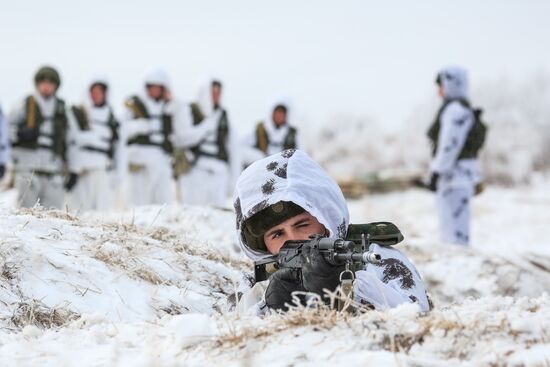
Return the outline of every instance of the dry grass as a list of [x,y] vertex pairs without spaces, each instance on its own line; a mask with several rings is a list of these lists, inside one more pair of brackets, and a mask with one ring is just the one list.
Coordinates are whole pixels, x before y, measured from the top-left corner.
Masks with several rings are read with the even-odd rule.
[[11,322],[17,327],[21,328],[29,325],[33,325],[43,329],[63,326],[70,322],[80,318],[80,315],[68,309],[66,305],[57,307],[50,308],[38,300],[22,301],[17,306],[11,318]]
[[7,280],[11,280],[16,279],[16,275],[19,269],[18,265],[14,263],[8,262],[4,262],[1,267],[0,272],[0,277],[1,277]]
[[173,302],[169,302],[171,303],[167,306],[163,306],[156,309],[157,310],[169,315],[178,315],[187,313],[190,311],[188,307],[182,306],[177,304]]
[[[288,311],[284,313],[273,313],[266,319],[270,321],[262,326],[255,325],[249,326],[232,327],[229,320],[229,325],[228,332],[219,338],[216,343],[222,346],[233,346],[245,344],[249,340],[255,340],[275,334],[280,333],[297,328],[308,328],[316,331],[321,330],[330,330],[340,323],[349,324],[352,320],[357,319],[369,310],[366,307],[356,303],[338,292],[326,292],[331,297],[329,306],[319,300],[319,298],[308,301],[308,305],[302,305],[297,298],[295,300],[296,306],[290,307]],[[337,311],[332,305],[336,305],[339,298],[353,307],[346,311]],[[237,316],[232,322],[238,322],[239,318]]]
[[55,209],[48,209],[38,205],[38,204],[31,208],[19,208],[16,210],[16,214],[27,215],[31,215],[37,218],[52,218],[61,219],[74,222],[80,222],[79,218],[75,215],[71,214],[67,211],[63,211]]
[[171,284],[171,282],[164,279],[157,273],[151,269],[143,267],[132,270],[134,274],[139,278],[155,285],[170,284]]
[[[312,309],[302,306],[291,308],[287,313],[266,315],[260,322],[249,323],[235,315],[226,315],[220,322],[222,332],[216,340],[203,347],[212,350],[218,347],[222,353],[227,353],[229,349],[241,354],[246,349],[250,342],[254,342],[257,348],[269,348],[282,340],[313,332],[324,331],[327,338],[343,338],[349,342],[349,350],[385,350],[396,354],[409,355],[414,347],[420,347],[427,342],[431,345],[441,343],[438,353],[441,358],[468,360],[483,352],[481,345],[491,345],[496,340],[512,341],[513,345],[523,345],[527,348],[548,343],[548,338],[545,333],[535,334],[528,330],[516,330],[506,317],[507,310],[480,309],[478,317],[463,320],[459,317],[462,307],[476,307],[471,305],[463,306],[458,305],[436,310],[428,313],[395,318],[387,312],[360,310],[354,313],[338,312],[324,305]],[[498,313],[503,317],[490,318],[486,312]],[[529,306],[525,311],[531,313],[540,310]]]

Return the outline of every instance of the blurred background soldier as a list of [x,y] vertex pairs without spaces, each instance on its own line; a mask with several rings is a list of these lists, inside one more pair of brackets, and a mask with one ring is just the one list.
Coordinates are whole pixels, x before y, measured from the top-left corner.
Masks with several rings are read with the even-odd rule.
[[467,72],[459,67],[449,67],[439,73],[436,80],[439,94],[443,99],[443,103],[438,112],[435,120],[428,132],[428,136],[432,143],[433,151],[433,158],[430,165],[430,189],[436,192],[437,204],[441,233],[443,242],[464,245],[469,245],[470,233],[469,229],[470,219],[470,199],[475,193],[481,181],[481,176],[477,158],[478,152],[483,144],[486,132],[486,127],[480,120],[481,111],[472,109],[469,102]]
[[65,102],[56,96],[61,81],[58,72],[52,67],[46,66],[39,69],[35,76],[36,92],[26,98],[13,110],[8,119],[11,126],[11,133],[13,152],[13,160],[20,205],[24,207],[33,207],[38,200],[45,207],[62,208],[65,193],[64,188],[70,191],[77,181],[77,177],[73,172],[66,177],[67,171],[67,149],[70,134]]
[[252,133],[245,137],[243,144],[243,163],[247,166],[255,161],[287,149],[302,149],[302,145],[298,139],[296,127],[289,124],[290,104],[288,100],[284,98],[278,98],[271,106],[265,120],[259,122]]
[[116,168],[121,168],[116,158],[120,157],[119,140],[119,124],[108,101],[107,95],[109,87],[107,79],[101,76],[93,79],[87,87],[83,103],[79,106],[73,106],[69,117],[74,119],[74,126],[76,126],[75,143],[70,149],[71,159],[75,161],[73,166],[79,176],[79,180],[72,193],[69,208],[75,210],[83,211],[88,210],[107,210],[113,205],[115,188],[111,184],[116,177],[114,172]]
[[129,173],[128,179],[129,189],[129,204],[134,205],[164,204],[175,201],[175,186],[172,176],[171,156],[173,151],[172,140],[172,116],[169,110],[170,95],[169,91],[170,85],[167,73],[161,69],[152,69],[146,75],[144,93],[130,97],[126,102],[126,115],[123,122],[122,130],[127,146],[127,150]]
[[232,190],[234,181],[239,173],[240,167],[236,141],[234,139],[235,134],[231,129],[226,109],[222,106],[222,83],[215,79],[208,79],[199,89],[198,102],[190,104],[193,128],[182,128],[183,135],[187,134],[186,138],[182,137],[181,142],[187,143],[187,157],[190,166],[188,172],[182,175],[178,181],[182,202],[186,204],[197,205],[209,205],[221,207],[225,205]]
[[9,142],[9,132],[7,122],[0,105],[0,182],[4,177],[6,170],[7,164],[9,160],[9,152],[10,154],[9,147],[10,149]]

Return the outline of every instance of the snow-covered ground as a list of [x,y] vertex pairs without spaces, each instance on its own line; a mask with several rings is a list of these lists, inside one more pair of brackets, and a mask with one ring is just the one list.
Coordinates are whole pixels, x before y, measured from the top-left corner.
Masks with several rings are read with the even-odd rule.
[[[238,286],[247,283],[252,268],[236,246],[233,213],[219,209],[173,206],[140,208],[129,212],[93,213],[76,217],[60,212],[39,210],[16,210],[0,204],[0,360],[2,366],[184,366],[225,365],[244,366],[267,365],[363,365],[430,366],[473,365],[548,366],[550,361],[550,236],[546,235],[550,219],[549,178],[538,178],[529,186],[509,189],[490,187],[473,202],[473,244],[471,248],[452,247],[439,243],[432,195],[428,192],[415,190],[372,196],[350,202],[353,222],[390,220],[398,224],[407,239],[401,247],[414,262],[428,285],[436,309],[421,316],[412,304],[386,312],[369,312],[357,317],[323,310],[297,310],[285,315],[274,315],[262,318],[241,316],[231,310],[232,296]],[[2,195],[0,201],[9,202],[11,197]]]

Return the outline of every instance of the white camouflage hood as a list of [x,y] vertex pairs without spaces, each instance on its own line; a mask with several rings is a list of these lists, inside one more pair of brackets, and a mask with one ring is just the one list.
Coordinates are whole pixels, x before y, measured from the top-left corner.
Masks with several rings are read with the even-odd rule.
[[270,130],[269,133],[276,129],[275,124],[273,120],[273,112],[277,106],[283,106],[287,109],[286,116],[286,122],[285,126],[290,126],[291,117],[292,109],[292,104],[290,98],[281,95],[273,99],[271,104],[269,105],[269,109],[265,121],[269,122],[266,127]]
[[303,208],[312,215],[327,228],[331,237],[345,237],[349,222],[349,212],[341,190],[334,180],[314,161],[305,152],[298,150],[286,150],[282,152],[257,161],[248,167],[238,178],[234,195],[234,204],[238,237],[241,247],[250,259],[258,260],[271,254],[251,249],[246,243],[241,232],[244,222],[258,212],[280,201],[288,201],[296,204]]
[[105,92],[105,104],[108,105],[110,104],[109,101],[110,86],[109,81],[106,75],[102,74],[95,74],[89,81],[84,92],[83,100],[83,104],[87,109],[91,109],[94,105],[90,95],[91,87],[96,84],[102,84],[108,88]]
[[199,83],[197,95],[197,102],[202,111],[205,116],[209,116],[214,112],[214,108],[212,98],[212,85],[214,81],[218,81],[222,86],[220,100],[220,106],[224,105],[223,95],[224,97],[224,87],[222,79],[212,76],[202,78],[200,83]]
[[457,99],[461,98],[468,99],[468,79],[466,70],[460,67],[455,66],[451,66],[443,69],[438,75],[441,81],[441,84],[443,88],[444,96],[447,99]]

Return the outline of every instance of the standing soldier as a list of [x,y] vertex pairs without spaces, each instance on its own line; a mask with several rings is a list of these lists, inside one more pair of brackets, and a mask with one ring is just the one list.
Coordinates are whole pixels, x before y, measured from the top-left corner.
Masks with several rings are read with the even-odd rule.
[[244,141],[243,163],[247,166],[257,160],[273,154],[275,154],[287,149],[301,149],[302,147],[297,135],[297,128],[289,124],[290,107],[288,101],[282,98],[273,103],[268,115],[265,120],[259,122],[256,126],[254,132],[246,137]]
[[121,168],[116,159],[119,155],[118,143],[119,139],[119,124],[108,101],[107,96],[109,85],[105,77],[99,77],[93,79],[89,85],[82,105],[72,107],[70,117],[74,119],[74,126],[78,127],[75,136],[75,144],[71,151],[71,156],[74,161],[74,167],[79,175],[79,180],[72,193],[71,208],[78,210],[105,210],[112,206],[114,199],[110,185],[114,168]]
[[20,205],[24,207],[33,207],[38,201],[46,207],[62,208],[65,193],[64,189],[70,191],[77,182],[77,174],[71,173],[64,179],[68,171],[67,150],[70,132],[65,102],[56,95],[61,82],[58,72],[52,67],[46,66],[39,69],[35,76],[36,93],[26,97],[20,105],[12,111],[8,119],[11,126],[11,133],[13,152],[13,160]]
[[172,176],[171,156],[173,151],[172,140],[172,116],[170,112],[170,104],[169,79],[167,73],[161,69],[154,69],[145,74],[145,94],[132,96],[125,102],[126,112],[122,130],[127,146],[127,151],[129,166],[129,200],[131,205],[143,205],[172,203],[175,199],[175,186]]
[[466,71],[458,67],[449,67],[439,73],[436,80],[439,94],[443,99],[443,104],[428,132],[428,136],[432,143],[433,151],[433,158],[430,165],[430,179],[429,188],[436,193],[438,211],[443,242],[464,245],[469,245],[470,233],[469,229],[470,219],[470,199],[478,190],[481,180],[481,176],[477,158],[478,152],[482,146],[485,138],[486,128],[480,119],[481,111],[472,109],[469,102],[468,93],[468,83]]
[[0,181],[2,180],[6,172],[6,167],[9,160],[9,135],[7,121],[4,116],[0,106]]
[[185,148],[190,167],[187,173],[183,174],[178,181],[182,202],[186,204],[201,205],[224,206],[232,190],[234,180],[238,174],[239,167],[236,143],[233,139],[234,135],[231,130],[227,112],[222,103],[222,83],[218,80],[210,79],[200,88],[198,102],[190,104],[192,126],[178,126],[181,131],[180,145]]

